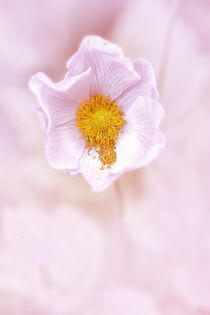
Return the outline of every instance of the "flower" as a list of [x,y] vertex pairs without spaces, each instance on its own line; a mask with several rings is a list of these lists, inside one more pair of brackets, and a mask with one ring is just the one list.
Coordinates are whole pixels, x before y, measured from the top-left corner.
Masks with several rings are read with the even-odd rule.
[[105,189],[125,171],[136,169],[148,163],[156,157],[160,149],[164,146],[165,140],[159,128],[160,122],[164,115],[162,107],[158,101],[158,93],[152,68],[149,62],[140,58],[132,61],[125,57],[120,47],[97,36],[90,35],[84,38],[78,50],[70,59],[67,64],[68,70],[62,82],[54,83],[45,75],[40,72],[31,78],[29,85],[30,89],[35,93],[40,105],[36,108],[45,136],[46,153],[49,164],[53,167],[64,171],[70,174],[82,174],[94,191],[100,191]]

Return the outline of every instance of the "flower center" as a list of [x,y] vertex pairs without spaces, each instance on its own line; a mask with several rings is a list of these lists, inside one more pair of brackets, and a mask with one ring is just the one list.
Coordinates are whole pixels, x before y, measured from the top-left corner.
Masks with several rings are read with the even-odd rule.
[[110,113],[107,111],[103,109],[104,110],[99,110],[95,112],[92,116],[92,122],[95,127],[96,128],[101,129],[105,129],[110,126],[111,120]]
[[109,169],[116,161],[116,141],[118,140],[119,134],[123,132],[122,130],[122,126],[126,121],[123,119],[124,113],[121,111],[122,107],[118,107],[117,100],[113,101],[111,99],[109,96],[104,97],[103,93],[100,95],[94,96],[89,100],[83,100],[83,103],[77,108],[76,115],[76,125],[81,133],[82,133],[81,138],[84,138],[89,152],[94,148],[99,155],[99,158],[102,163],[102,170],[106,165]]

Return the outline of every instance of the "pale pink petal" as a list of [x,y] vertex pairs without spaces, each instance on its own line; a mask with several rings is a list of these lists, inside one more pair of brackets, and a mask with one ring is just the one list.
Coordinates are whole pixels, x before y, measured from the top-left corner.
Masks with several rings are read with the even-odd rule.
[[139,75],[134,69],[133,63],[123,56],[120,48],[116,45],[102,39],[102,38],[94,36],[90,36],[85,38],[80,47],[79,51],[72,57],[68,63],[68,71],[66,78],[70,77],[73,75],[84,72],[87,68],[91,67],[93,74],[91,84],[91,94],[101,94],[103,91],[104,96],[110,95],[110,97],[114,100],[117,98],[130,87],[138,83],[139,81]]
[[47,76],[42,73],[39,73],[31,78],[29,85],[30,89],[35,93],[39,101],[40,105],[47,116],[49,121],[49,128],[68,122],[75,118],[75,113],[77,106],[81,104],[83,98],[89,98],[89,88],[91,72],[90,68],[81,74],[54,84]]
[[95,50],[106,53],[107,54],[115,56],[122,57],[124,56],[122,49],[116,44],[105,39],[99,36],[94,35],[90,35],[83,38],[83,39],[80,46],[79,51],[88,50]]
[[130,87],[131,87],[139,82],[139,77],[137,73],[133,70],[132,64],[128,65],[127,64],[117,60],[114,60],[108,56],[103,55],[98,53],[92,53],[90,58],[93,60],[90,60],[93,71],[95,75],[95,83],[94,81],[95,89],[91,91],[99,95],[102,91],[105,96],[110,95],[111,99],[115,100]]
[[158,101],[159,97],[159,94],[157,89],[155,76],[154,71],[149,61],[145,59],[141,58],[138,58],[133,61],[134,68],[135,70],[139,75],[141,79],[139,83],[139,92],[141,96],[147,96],[153,99]]
[[98,192],[103,190],[107,188],[114,180],[118,178],[120,174],[110,174],[110,169],[103,168],[105,169],[101,170],[102,165],[99,159],[98,158],[98,154],[91,151],[90,155],[86,152],[81,160],[80,167],[80,171],[90,186],[91,186],[92,190]]
[[85,141],[81,139],[78,129],[76,126],[75,115],[77,106],[82,102],[82,98],[89,98],[89,80],[91,73],[90,67],[87,71],[82,74],[60,82],[56,84],[52,83],[44,74],[38,74],[31,79],[30,83],[30,87],[36,94],[43,112],[38,111],[39,118],[41,119],[42,126],[47,127],[45,138],[46,144],[46,154],[50,165],[57,169],[76,169],[85,146]]
[[76,75],[80,73],[81,73],[87,69],[87,62],[85,57],[84,59],[84,55],[89,55],[93,52],[100,52],[113,56],[119,57],[123,57],[123,52],[121,48],[117,45],[106,40],[98,36],[92,35],[84,37],[84,38],[81,43],[79,49],[69,60],[67,64],[68,72],[69,70],[69,75]]
[[49,164],[53,167],[57,169],[76,169],[79,164],[79,160],[85,148],[85,140],[80,138],[81,134],[79,133],[78,129],[75,125],[75,119],[69,122],[52,129],[48,134],[46,140],[46,153]]
[[120,135],[116,150],[117,156],[117,161],[115,165],[112,169],[112,173],[117,173],[123,170],[135,169],[144,165],[145,165],[155,158],[159,151],[161,147],[164,147],[165,139],[161,132],[158,129],[161,120],[162,120],[164,113],[162,108],[160,104],[151,99],[147,97],[139,97],[127,113],[125,118],[127,122],[124,127],[124,133]]
[[154,72],[151,65],[148,61],[144,59],[139,58],[133,61],[134,70],[139,74],[140,80],[133,86],[126,90],[126,92],[118,98],[119,105],[123,106],[123,109],[125,113],[130,107],[134,103],[138,96],[147,96],[152,98],[153,99],[158,101],[159,95],[156,85],[156,82]]
[[45,132],[47,131],[48,127],[48,121],[46,113],[43,111],[42,107],[38,106],[37,106],[33,108],[32,111],[37,114],[39,121],[41,129]]

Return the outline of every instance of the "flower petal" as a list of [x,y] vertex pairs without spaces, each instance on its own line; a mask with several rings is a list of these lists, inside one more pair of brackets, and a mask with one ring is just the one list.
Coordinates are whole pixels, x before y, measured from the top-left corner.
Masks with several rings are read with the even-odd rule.
[[159,100],[159,94],[157,89],[155,76],[154,71],[150,63],[150,62],[145,59],[141,58],[138,58],[133,61],[134,68],[136,72],[140,75],[141,79],[140,83],[139,81],[140,95],[143,96],[147,96],[157,101]]
[[67,64],[67,67],[71,76],[76,75],[83,72],[87,69],[86,58],[80,58],[85,54],[90,54],[94,51],[98,51],[98,52],[107,54],[112,56],[123,57],[123,52],[121,48],[117,45],[106,40],[98,36],[92,35],[91,35],[84,37],[84,38],[81,43],[79,49],[69,60]]
[[46,131],[48,128],[48,120],[46,115],[42,108],[43,107],[37,106],[33,108],[32,107],[32,111],[37,114],[41,129],[42,129],[42,131],[46,132]]
[[97,94],[97,95],[102,93],[106,96],[109,95],[114,100],[116,99],[129,88],[133,86],[138,83],[140,78],[138,74],[134,69],[134,67],[131,61],[123,56],[121,49],[116,45],[96,36],[90,36],[85,38],[82,43],[80,47],[78,52],[71,58],[67,65],[68,69],[66,76],[68,78],[76,74],[80,73],[84,71],[89,67],[91,67],[93,74],[91,84],[91,95]]
[[82,102],[82,98],[89,98],[89,87],[91,74],[91,70],[89,67],[86,71],[81,74],[68,79],[62,81],[58,83],[53,83],[47,76],[42,73],[39,73],[31,78],[29,85],[30,89],[35,93],[39,101],[41,107],[45,113],[48,119],[48,129],[58,126],[62,124],[66,123],[75,118],[75,114],[77,106]]
[[148,97],[139,97],[130,109],[126,115],[126,122],[124,129],[124,133],[121,135],[117,144],[116,152],[117,154],[117,162],[110,172],[113,174],[127,170],[135,169],[147,164],[156,157],[161,147],[163,147],[165,143],[165,139],[161,132],[158,129],[160,122],[164,115],[163,109],[159,103],[155,101]]
[[75,125],[75,120],[69,122],[51,129],[48,134],[46,140],[46,153],[49,164],[53,167],[57,169],[77,169],[79,164],[79,160],[84,150],[85,146],[85,140],[80,138],[80,134],[77,127]]
[[139,74],[140,78],[140,80],[135,85],[131,87],[121,96],[120,97],[118,101],[121,106],[123,106],[123,109],[125,113],[128,109],[129,109],[139,96],[147,96],[153,99],[158,101],[159,97],[159,94],[156,86],[156,82],[154,72],[151,65],[147,60],[140,58],[137,59],[133,61],[134,70]]
[[97,79],[95,88],[97,94],[103,93],[105,96],[110,95],[111,99],[115,100],[130,87],[134,85],[139,81],[139,77],[137,73],[133,70],[132,66],[119,61],[112,60],[109,56],[104,56],[98,53],[93,55],[93,61],[95,66],[93,69],[93,73],[95,70],[96,81]]
[[80,167],[80,172],[84,177],[88,183],[92,188],[92,191],[99,192],[105,189],[115,180],[121,175],[119,174],[110,174],[110,169],[107,169],[101,170],[102,165],[96,154],[95,158],[93,153],[92,155],[90,151],[90,155],[86,152],[81,160]]
[[30,87],[37,96],[41,107],[38,109],[38,115],[45,130],[46,153],[49,164],[56,169],[76,169],[79,163],[79,159],[83,152],[85,145],[85,140],[80,139],[80,135],[75,123],[76,123],[74,119],[77,106],[82,102],[82,98],[89,98],[89,85],[91,73],[90,67],[87,71],[79,75],[55,84],[43,74],[38,74],[31,79],[30,83]]

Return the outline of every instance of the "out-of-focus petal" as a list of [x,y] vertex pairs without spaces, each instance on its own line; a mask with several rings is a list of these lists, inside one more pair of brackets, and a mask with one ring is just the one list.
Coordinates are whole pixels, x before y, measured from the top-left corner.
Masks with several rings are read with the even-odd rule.
[[[29,315],[34,314],[73,314],[87,299],[101,279],[104,261],[104,236],[93,220],[82,214],[76,209],[64,205],[49,212],[42,207],[36,206],[29,206],[1,209],[0,217],[1,223],[0,266],[0,314],[25,314]],[[13,310],[20,310],[20,313],[13,313]],[[28,313],[24,313],[25,308],[28,309]]]
[[126,315],[130,314],[135,315],[161,315],[158,311],[157,307],[154,302],[149,295],[141,291],[134,287],[134,288],[127,286],[112,286],[104,288],[102,292],[98,293],[88,310],[84,312],[84,315],[99,315],[97,314],[106,315]]

